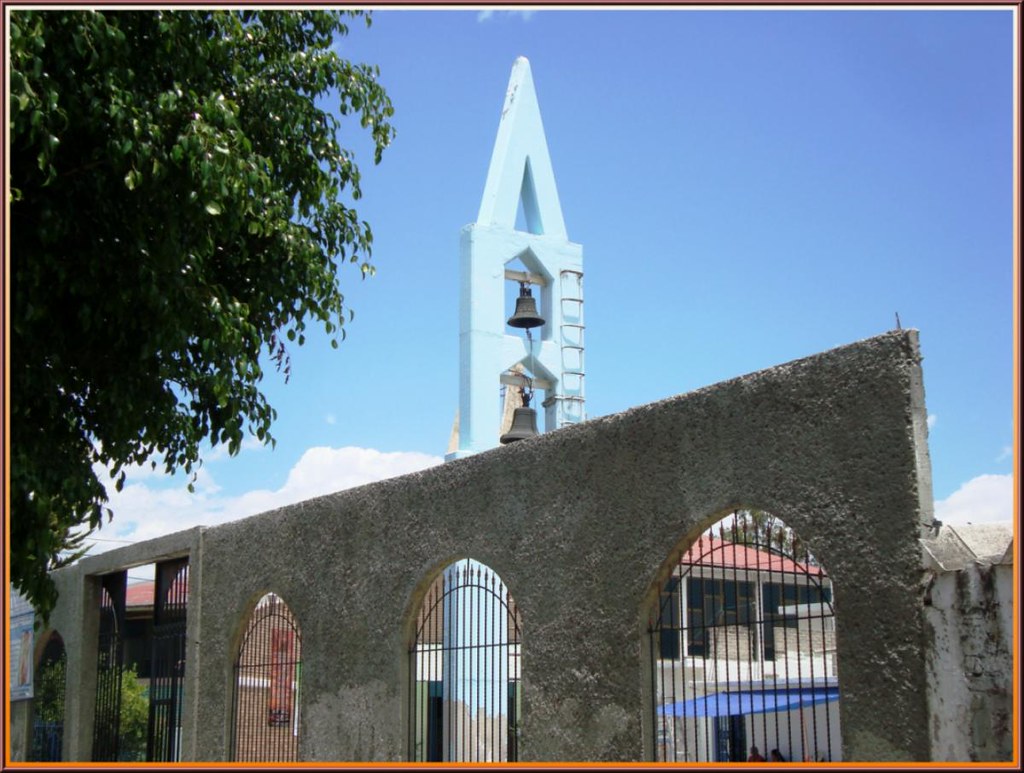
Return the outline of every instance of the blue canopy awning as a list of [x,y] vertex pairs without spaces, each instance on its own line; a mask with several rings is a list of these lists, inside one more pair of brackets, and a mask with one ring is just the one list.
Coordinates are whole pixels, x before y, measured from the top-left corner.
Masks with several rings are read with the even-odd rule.
[[710,717],[787,711],[810,707],[839,699],[838,687],[749,690],[717,693],[685,701],[664,704],[658,708],[658,714],[680,717]]

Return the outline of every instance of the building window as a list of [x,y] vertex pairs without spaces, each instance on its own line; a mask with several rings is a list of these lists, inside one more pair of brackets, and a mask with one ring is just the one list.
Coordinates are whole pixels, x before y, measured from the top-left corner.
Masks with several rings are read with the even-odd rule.
[[687,605],[686,624],[689,655],[707,657],[709,652],[707,644],[710,630],[717,627],[742,625],[749,628],[755,619],[753,582],[697,577],[688,577],[687,582]]

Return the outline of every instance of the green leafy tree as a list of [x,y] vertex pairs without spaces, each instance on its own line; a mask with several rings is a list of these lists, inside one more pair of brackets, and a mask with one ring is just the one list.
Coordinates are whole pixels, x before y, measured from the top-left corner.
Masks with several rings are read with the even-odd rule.
[[749,545],[761,549],[772,550],[805,563],[812,563],[816,561],[793,530],[769,512],[751,508],[736,511],[731,518],[724,519],[717,526],[718,536],[730,542]]
[[351,18],[371,19],[360,12],[290,11],[13,11],[9,15],[10,84],[11,432],[11,579],[45,618],[57,597],[46,571],[81,555],[82,535],[110,518],[105,485],[123,486],[126,467],[146,463],[195,476],[205,440],[236,453],[247,433],[269,443],[274,411],[261,390],[262,361],[289,375],[288,342],[302,345],[308,324],[322,326],[336,347],[350,316],[337,275],[341,264],[352,263],[367,276],[373,234],[351,204],[360,197],[360,173],[352,151],[338,143],[342,115],[372,138],[375,164],[393,138],[392,107],[373,66],[350,63],[333,50]]
[[66,671],[66,658],[62,657],[58,659],[44,661],[37,670],[34,681],[34,709],[35,717],[39,722],[54,723],[62,722],[64,717],[64,706]]
[[139,762],[146,760],[146,753],[149,717],[149,699],[147,688],[138,678],[136,667],[133,665],[124,669],[121,674],[120,711],[119,761]]
[[48,646],[44,652],[43,660],[36,668],[34,679],[32,742],[28,761],[55,761],[60,759],[65,709],[66,677],[66,655],[61,644],[58,655]]

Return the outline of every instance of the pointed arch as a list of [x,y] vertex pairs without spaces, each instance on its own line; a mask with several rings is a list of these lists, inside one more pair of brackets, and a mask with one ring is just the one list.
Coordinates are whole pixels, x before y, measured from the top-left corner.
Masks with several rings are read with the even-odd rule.
[[523,177],[520,192],[520,200],[526,227],[528,232],[535,235],[544,235],[543,219],[538,198],[531,165],[530,157],[527,156],[524,164]]
[[299,736],[301,661],[301,632],[297,621],[285,602],[273,592],[264,595],[257,601],[249,617],[235,660],[231,760],[242,762],[293,762],[299,760]]
[[653,755],[657,761],[700,762],[741,762],[776,750],[788,761],[837,761],[841,760],[833,587],[828,575],[806,543],[779,519],[758,509],[736,510],[697,535],[682,541],[659,577],[656,598],[647,615]]
[[522,711],[521,653],[522,615],[504,583],[491,568],[469,558],[452,562],[437,573],[415,615],[415,632],[409,650],[410,699],[408,737],[410,762],[513,762],[517,760]]

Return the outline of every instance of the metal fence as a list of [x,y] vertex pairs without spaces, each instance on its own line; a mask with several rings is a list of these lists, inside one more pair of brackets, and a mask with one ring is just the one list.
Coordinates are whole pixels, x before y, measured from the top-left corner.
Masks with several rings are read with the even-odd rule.
[[429,589],[418,616],[416,635],[409,652],[410,664],[409,760],[416,762],[458,761],[507,762],[517,761],[522,702],[520,665],[521,617],[518,608],[499,577],[485,565],[465,559],[447,567]]
[[173,762],[180,759],[181,712],[185,662],[188,586],[188,558],[184,558],[157,564],[154,606],[149,691],[149,714],[146,751],[146,761]]
[[251,617],[236,660],[233,707],[234,716],[231,760],[245,762],[291,762],[299,760],[299,697],[301,677],[301,637],[296,621],[285,603],[273,593],[263,597],[257,604]]
[[92,757],[93,761],[118,761],[120,749],[121,692],[123,661],[123,633],[125,624],[126,589],[127,581],[126,572],[119,572],[101,577],[101,596],[99,614],[99,630],[97,672]]
[[32,742],[27,760],[37,762],[62,761],[62,752],[66,683],[67,656],[62,637],[55,631],[46,643],[40,662],[35,670],[34,685]]
[[742,512],[702,534],[680,557],[659,589],[658,604],[649,622],[655,760],[677,762],[733,762],[749,760],[838,761],[842,752],[839,731],[834,612],[831,583],[822,567],[791,532],[774,519]]

